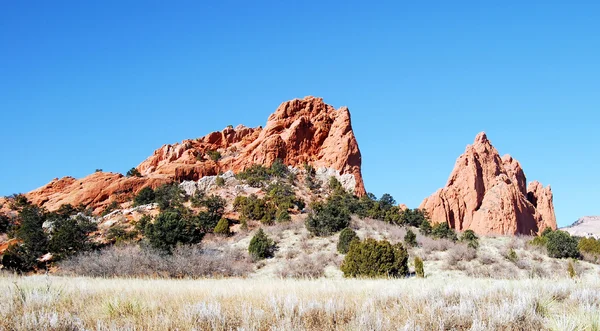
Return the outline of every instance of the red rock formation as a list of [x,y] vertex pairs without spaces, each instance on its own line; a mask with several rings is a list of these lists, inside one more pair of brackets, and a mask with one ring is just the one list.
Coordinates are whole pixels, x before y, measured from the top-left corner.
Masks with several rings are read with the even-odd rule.
[[533,182],[526,189],[526,178],[519,162],[508,155],[501,158],[484,133],[480,133],[476,138],[474,144],[467,146],[465,153],[458,158],[446,186],[424,200],[420,207],[428,212],[433,223],[447,222],[453,228],[460,231],[471,229],[480,234],[528,234],[537,233],[546,227],[557,228],[552,201],[552,193],[550,187],[544,188],[537,182]]
[[[354,176],[356,184],[354,188],[355,193],[360,196],[365,193],[361,172],[361,154],[351,126],[350,114],[346,106],[337,110],[323,102],[321,98],[307,97],[282,103],[269,118],[265,128],[229,127],[220,132],[213,132],[200,139],[188,140],[172,145],[165,145],[158,149],[137,167],[144,177],[124,177],[119,174],[98,172],[79,180],[69,177],[54,180],[48,184],[27,194],[30,200],[51,210],[56,209],[66,203],[90,206],[98,212],[112,201],[124,201],[146,185],[156,186],[171,181],[197,180],[205,176],[213,175],[230,170],[238,173],[254,164],[269,166],[277,159],[281,159],[286,165],[299,166],[306,162],[317,168],[325,167],[336,169],[342,174],[350,174]],[[220,160],[212,160],[209,154],[213,151],[218,151],[221,155]]]

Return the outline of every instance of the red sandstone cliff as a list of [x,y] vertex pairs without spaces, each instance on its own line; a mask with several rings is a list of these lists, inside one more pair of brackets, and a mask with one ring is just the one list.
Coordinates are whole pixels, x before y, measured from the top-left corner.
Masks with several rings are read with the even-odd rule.
[[[56,179],[46,185],[27,194],[28,199],[51,210],[59,208],[61,204],[84,205],[94,208],[98,212],[113,201],[124,202],[146,185],[154,187],[172,181],[196,180],[209,175],[213,175],[230,170],[238,172],[247,168],[254,164],[269,166],[277,159],[281,159],[285,165],[300,166],[306,162],[317,168],[323,167],[336,169],[342,174],[354,175],[355,181],[354,193],[360,196],[366,194],[361,173],[361,154],[352,129],[349,111],[345,106],[337,110],[323,102],[321,98],[307,97],[282,103],[268,119],[265,128],[229,127],[220,132],[213,132],[200,139],[188,140],[172,145],[165,145],[158,149],[137,167],[144,177],[125,177],[120,174],[97,172],[79,180],[71,177]],[[223,156],[217,161],[211,160],[210,151],[217,151]]]
[[471,229],[480,234],[530,234],[540,232],[546,227],[556,228],[556,220],[554,212],[552,191],[550,187],[544,188],[539,182],[533,182],[526,188],[526,178],[519,162],[508,155],[501,157],[483,132],[476,136],[474,144],[467,146],[465,153],[458,158],[446,186],[424,200],[420,207],[428,212],[433,223],[447,222],[453,228],[460,231]]

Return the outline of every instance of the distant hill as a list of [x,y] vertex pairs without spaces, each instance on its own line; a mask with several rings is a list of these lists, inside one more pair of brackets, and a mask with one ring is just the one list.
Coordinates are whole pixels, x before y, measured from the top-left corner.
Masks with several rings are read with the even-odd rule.
[[584,216],[579,219],[571,225],[567,227],[560,229],[568,232],[572,235],[577,236],[582,236],[600,238],[600,216]]

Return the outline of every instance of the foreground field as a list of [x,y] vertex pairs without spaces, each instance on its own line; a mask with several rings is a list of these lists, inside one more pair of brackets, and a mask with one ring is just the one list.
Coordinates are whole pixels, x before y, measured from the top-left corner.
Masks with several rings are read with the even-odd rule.
[[78,278],[37,276],[21,277],[6,275],[0,277],[0,330],[39,330],[43,329],[68,330],[93,329],[99,330],[130,329],[231,330],[335,330],[439,330],[456,329],[487,330],[491,329],[520,330],[554,329],[559,330],[597,330],[600,326],[600,283],[597,279],[577,280],[562,279],[500,280],[461,278],[446,278],[378,280],[328,279],[308,280],[276,279],[166,280]]

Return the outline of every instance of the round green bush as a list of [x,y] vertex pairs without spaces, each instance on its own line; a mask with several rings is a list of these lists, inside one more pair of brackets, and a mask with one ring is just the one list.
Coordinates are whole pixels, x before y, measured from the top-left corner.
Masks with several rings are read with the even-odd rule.
[[349,248],[352,241],[354,240],[358,240],[359,239],[355,231],[349,228],[345,228],[340,232],[337,247],[338,252],[342,254],[344,254],[348,253]]
[[134,206],[138,206],[153,203],[155,200],[155,194],[154,190],[150,187],[143,187],[138,193],[135,197],[134,200]]
[[344,259],[340,268],[345,277],[406,277],[409,272],[407,261],[408,261],[408,255],[407,251],[400,243],[393,245],[388,241],[377,241],[370,238],[363,241],[353,241],[350,246],[349,250]]
[[416,240],[416,235],[412,230],[408,229],[405,236],[404,237],[404,241],[407,246],[414,247],[418,246],[418,244]]
[[562,231],[558,230],[557,231],[553,231],[545,235],[548,240],[547,245],[548,256],[556,258],[578,258],[580,254],[578,248],[578,243],[576,238],[571,237],[569,233]]
[[417,276],[418,277],[423,278],[425,277],[423,260],[419,257],[418,256],[414,258],[415,272]]
[[221,218],[217,224],[214,229],[214,233],[217,234],[221,235],[228,236],[231,234],[229,227],[229,221],[225,218]]
[[257,233],[253,237],[250,242],[248,250],[250,254],[254,259],[259,260],[272,257],[274,255],[275,245],[273,241],[266,235],[262,229],[259,229]]

